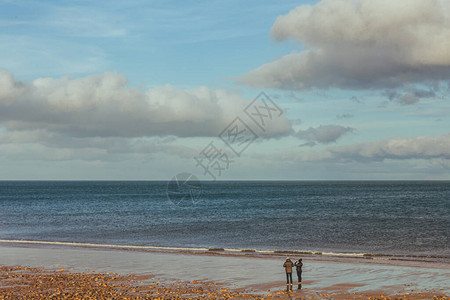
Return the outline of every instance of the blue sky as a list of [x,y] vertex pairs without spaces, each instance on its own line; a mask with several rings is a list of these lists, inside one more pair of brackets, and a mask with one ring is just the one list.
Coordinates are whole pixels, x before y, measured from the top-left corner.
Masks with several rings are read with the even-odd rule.
[[[166,180],[181,172],[189,172],[202,179],[251,179],[285,179],[290,180],[333,179],[450,179],[450,13],[448,0],[405,0],[394,2],[385,0],[259,1],[62,1],[0,1],[0,179],[85,179]],[[237,116],[256,133],[257,138],[238,157],[219,136]],[[246,115],[244,109],[262,91],[284,112],[268,120],[264,131]],[[220,172],[211,165],[208,172],[195,162],[211,141],[232,161]]]
[[[295,1],[287,1],[283,3],[251,1],[243,7],[240,1],[206,1],[190,2],[168,1],[95,1],[71,1],[60,3],[53,1],[26,1],[12,2],[7,1],[2,3],[2,33],[15,41],[13,45],[5,43],[2,50],[15,60],[8,59],[3,54],[2,64],[6,67],[15,68],[17,77],[31,80],[37,77],[56,76],[82,76],[97,72],[116,70],[122,73],[134,84],[142,84],[146,86],[157,86],[169,83],[182,87],[195,87],[203,85],[228,85],[223,81],[226,77],[238,75],[258,66],[262,62],[292,51],[292,45],[277,44],[272,41],[268,33],[275,17],[279,14],[285,13],[295,6]],[[36,55],[40,58],[37,62]]]

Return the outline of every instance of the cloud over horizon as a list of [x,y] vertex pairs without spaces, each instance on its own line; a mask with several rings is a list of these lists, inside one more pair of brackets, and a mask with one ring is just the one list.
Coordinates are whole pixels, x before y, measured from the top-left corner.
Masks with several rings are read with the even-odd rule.
[[328,150],[332,158],[349,159],[359,161],[382,161],[388,159],[400,160],[413,159],[441,159],[450,160],[450,133],[444,135],[435,137],[427,136],[418,136],[406,138],[393,138],[385,139],[380,141],[363,143],[353,145],[333,147]]
[[[307,141],[310,143],[316,143],[314,142],[325,144],[334,143],[340,138],[347,133],[351,133],[355,130],[354,128],[337,125],[321,125],[317,127],[310,127],[306,130],[301,130],[297,131],[295,135],[296,137]],[[313,144],[308,144],[309,147]]]
[[[302,5],[277,18],[271,30],[272,37],[278,41],[289,40],[300,41],[306,49],[300,52],[294,52],[262,66],[241,76],[238,81],[253,87],[261,87],[294,90],[310,88],[337,88],[354,90],[371,89],[387,90],[407,88],[412,84],[420,84],[439,88],[439,83],[450,79],[450,0],[419,0],[401,1],[379,0],[323,0],[314,5]],[[420,92],[410,93],[406,91],[398,96],[400,104],[413,104],[422,96],[431,96]]]
[[[191,137],[216,136],[237,116],[241,113],[247,104],[248,100],[224,90],[214,90],[204,87],[188,90],[182,90],[169,85],[152,88],[146,91],[133,87],[127,87],[128,80],[122,75],[114,72],[92,75],[74,79],[63,77],[58,79],[50,78],[40,78],[30,82],[16,81],[11,73],[0,70],[0,125],[10,131],[44,130],[49,132],[75,137],[141,137],[164,136]],[[285,117],[281,117],[270,123],[265,134],[267,138],[291,133],[291,124]]]
[[444,167],[449,166],[450,154],[450,133],[435,137],[431,136],[416,136],[405,138],[389,138],[372,142],[367,142],[341,146],[332,146],[318,152],[311,152],[299,151],[274,155],[275,159],[291,160],[305,162],[316,162],[320,161],[327,162],[348,162],[352,161],[359,162],[379,162],[387,160],[432,160],[441,160]]

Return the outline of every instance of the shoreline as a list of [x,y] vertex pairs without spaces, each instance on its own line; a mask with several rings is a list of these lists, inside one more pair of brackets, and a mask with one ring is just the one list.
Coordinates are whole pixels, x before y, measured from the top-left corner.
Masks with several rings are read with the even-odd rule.
[[302,256],[317,260],[350,259],[356,259],[371,260],[383,263],[394,264],[398,261],[398,264],[407,263],[425,263],[430,267],[435,265],[439,268],[450,268],[450,257],[446,256],[433,255],[397,254],[385,254],[363,253],[318,251],[300,250],[273,250],[251,249],[204,247],[189,247],[137,245],[105,244],[78,242],[52,241],[28,240],[6,239],[0,239],[0,247],[3,245],[7,246],[30,247],[59,247],[112,250],[133,251],[164,253],[197,254],[204,255],[262,257],[273,257]]
[[[249,290],[255,293],[282,292],[286,289],[284,271],[281,266],[285,258],[282,254],[267,255],[250,252],[234,253],[225,253],[209,251],[188,252],[155,250],[92,247],[75,247],[66,245],[32,244],[21,243],[13,245],[9,243],[0,243],[0,265],[17,266],[31,266],[55,271],[60,268],[73,273],[91,272],[108,273],[116,273],[122,275],[151,276],[162,282],[171,283],[180,281],[187,282],[195,281],[219,283],[230,290]],[[446,285],[450,280],[450,265],[446,264],[415,261],[374,260],[365,258],[312,256],[301,255],[305,263],[302,288],[298,293],[311,296],[320,293],[354,295],[401,295],[422,293],[437,295],[450,295],[450,288]]]

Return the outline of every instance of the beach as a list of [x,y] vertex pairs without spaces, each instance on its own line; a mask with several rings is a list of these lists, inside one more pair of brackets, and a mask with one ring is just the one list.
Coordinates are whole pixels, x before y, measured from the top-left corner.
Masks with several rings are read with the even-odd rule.
[[[292,292],[286,292],[285,275],[282,266],[286,256],[279,254],[261,254],[248,252],[225,253],[221,251],[210,251],[154,250],[119,247],[115,247],[15,242],[0,242],[0,263],[3,267],[0,295],[4,299],[14,288],[10,281],[5,281],[9,275],[4,274],[29,274],[21,278],[21,285],[32,284],[30,292],[34,293],[41,287],[35,282],[46,282],[42,279],[35,281],[39,276],[53,279],[49,281],[60,285],[58,292],[46,286],[42,291],[52,291],[52,297],[63,297],[65,288],[72,292],[74,288],[62,282],[81,282],[87,290],[96,291],[103,288],[117,296],[119,292],[131,298],[173,298],[177,295],[187,298],[252,298],[257,299],[274,297],[285,298],[326,299],[371,298],[394,297],[412,299],[432,299],[436,297],[443,299],[449,295],[450,265],[446,263],[412,260],[375,259],[364,257],[355,257],[316,255],[302,255],[304,263],[302,284],[300,289],[294,284]],[[99,280],[103,282],[101,286],[96,285]],[[99,294],[95,298],[107,297]]]
[[[450,254],[448,246],[448,197],[450,186],[449,182],[276,182],[236,181],[204,184],[201,201],[189,207],[177,207],[166,198],[167,182],[113,182],[44,181],[40,182],[0,182],[0,262],[1,268],[0,299],[86,298],[97,299],[187,298],[220,299],[234,298],[327,299],[368,299],[389,297],[393,299],[443,299],[450,294]],[[301,287],[296,284],[287,292],[285,271],[283,266],[287,256],[295,261],[302,257],[304,263]],[[294,270],[294,283],[298,280]]]

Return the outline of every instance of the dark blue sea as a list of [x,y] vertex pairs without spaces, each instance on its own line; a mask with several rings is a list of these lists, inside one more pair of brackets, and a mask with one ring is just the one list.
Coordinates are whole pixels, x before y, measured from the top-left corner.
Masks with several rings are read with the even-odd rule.
[[194,202],[179,206],[168,199],[167,182],[91,181],[68,182],[58,181],[27,182],[5,181],[0,183],[0,239],[148,246],[226,248],[238,249],[310,251],[328,253],[358,253],[416,257],[435,257],[450,261],[450,182],[378,182],[320,182],[242,181],[202,183]]

